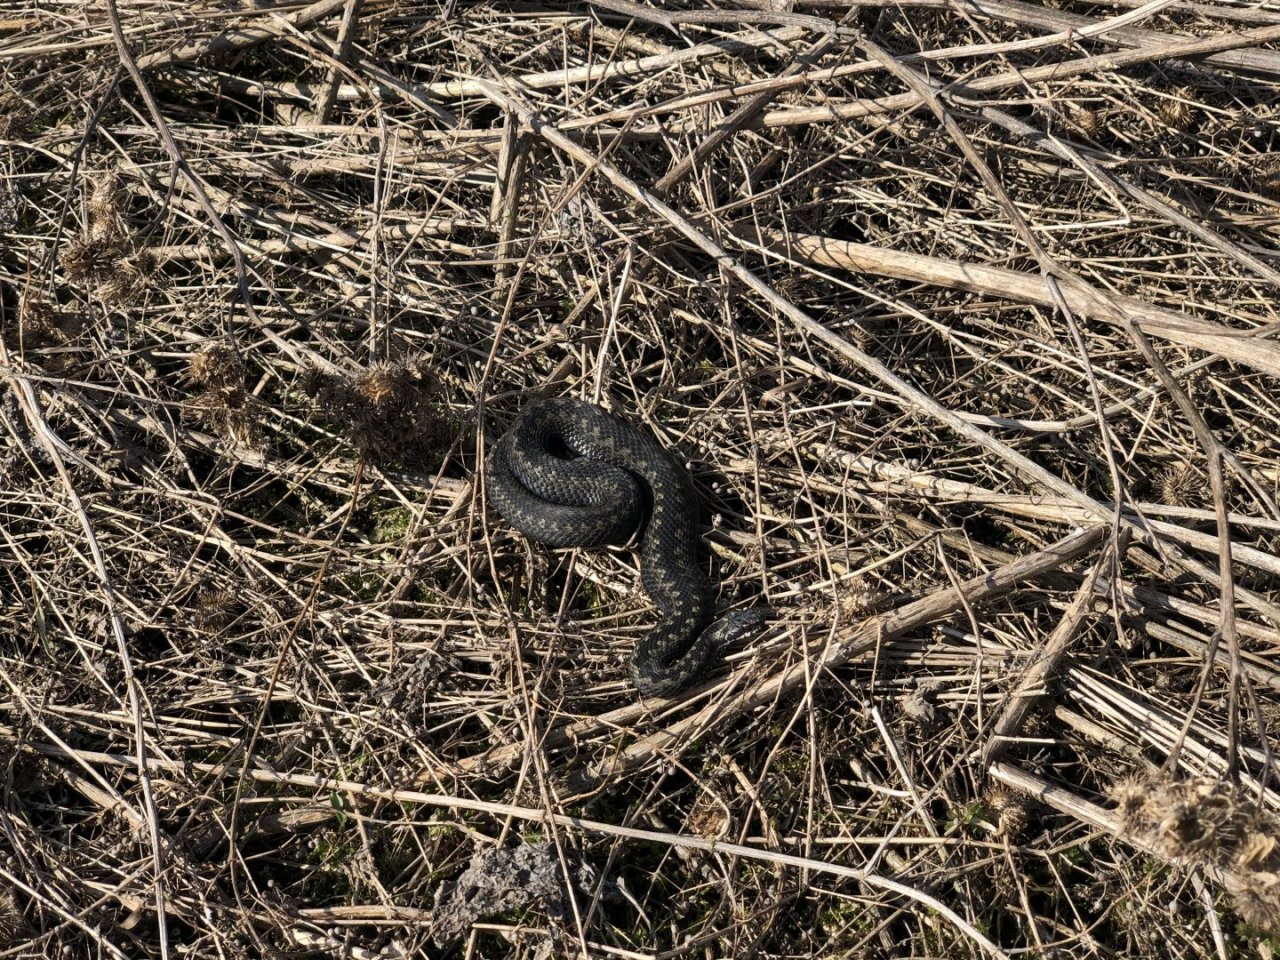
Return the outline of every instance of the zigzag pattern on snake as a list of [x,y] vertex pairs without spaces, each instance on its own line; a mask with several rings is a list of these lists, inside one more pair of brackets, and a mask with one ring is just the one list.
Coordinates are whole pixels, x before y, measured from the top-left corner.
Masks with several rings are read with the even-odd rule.
[[670,696],[701,678],[719,647],[756,628],[764,619],[763,609],[737,611],[707,627],[714,611],[710,585],[698,560],[698,499],[685,468],[652,437],[595,406],[569,397],[530,403],[490,452],[486,466],[488,498],[500,515],[527,536],[552,547],[593,547],[622,542],[643,524],[638,547],[643,585],[661,614],[658,624],[637,645],[630,662],[632,682],[642,696]]

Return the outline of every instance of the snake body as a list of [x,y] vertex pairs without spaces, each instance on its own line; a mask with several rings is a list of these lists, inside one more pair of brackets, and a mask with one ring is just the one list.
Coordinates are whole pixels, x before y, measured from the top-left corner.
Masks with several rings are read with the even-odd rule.
[[658,624],[638,643],[631,659],[631,679],[641,696],[670,696],[700,679],[718,648],[762,622],[762,610],[739,611],[712,624],[713,604],[711,588],[698,559],[698,500],[686,469],[652,437],[597,406],[568,397],[530,403],[492,449],[486,465],[488,498],[500,515],[528,537],[553,547],[594,547],[621,542],[642,526],[638,547],[642,583],[661,614]]

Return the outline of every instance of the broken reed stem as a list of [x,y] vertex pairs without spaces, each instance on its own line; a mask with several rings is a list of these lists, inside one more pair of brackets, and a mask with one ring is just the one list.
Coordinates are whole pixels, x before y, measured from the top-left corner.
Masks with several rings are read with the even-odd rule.
[[1041,648],[1033,657],[1013,690],[1008,694],[1005,707],[998,717],[983,749],[982,762],[985,767],[1001,758],[1016,735],[1028,713],[1047,695],[1045,687],[1058,670],[1085,621],[1094,613],[1094,596],[1101,574],[1115,565],[1118,556],[1117,543],[1109,540],[1104,546],[1088,575],[1084,579],[1063,616]]
[[[1057,305],[1043,278],[1002,268],[789,231],[740,224],[733,227],[733,234],[764,252],[829,267],[971,292],[1002,300],[1011,300],[1052,310]],[[1071,312],[1103,322],[1121,331],[1131,322],[1137,322],[1145,332],[1184,346],[1206,351],[1280,377],[1280,343],[1246,331],[1236,330],[1121,295],[1107,294],[1065,277],[1059,284]]]

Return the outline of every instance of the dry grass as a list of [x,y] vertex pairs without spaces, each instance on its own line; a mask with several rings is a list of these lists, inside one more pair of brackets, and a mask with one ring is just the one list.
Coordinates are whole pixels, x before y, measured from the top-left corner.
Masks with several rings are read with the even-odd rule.
[[[1270,744],[1280,702],[1280,343],[1280,8],[1260,3],[926,0],[717,4],[684,16],[681,5],[331,2],[257,7],[147,0],[67,4],[11,0],[0,7],[0,519],[0,956],[705,957],[1245,957],[1280,949],[1280,769]],[[531,396],[567,393],[598,400],[651,430],[693,463],[722,605],[770,604],[775,625],[679,701],[637,704],[625,681],[625,654],[652,620],[629,551],[548,553],[484,512],[482,450]]]

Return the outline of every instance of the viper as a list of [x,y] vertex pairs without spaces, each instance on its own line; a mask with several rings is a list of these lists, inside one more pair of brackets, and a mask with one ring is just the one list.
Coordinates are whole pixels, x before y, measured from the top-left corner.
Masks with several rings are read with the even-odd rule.
[[530,538],[551,547],[594,547],[625,542],[637,529],[641,581],[660,613],[657,625],[638,642],[630,661],[630,677],[640,696],[672,696],[702,678],[719,648],[757,629],[766,617],[761,607],[737,611],[713,622],[712,588],[699,560],[698,499],[686,468],[650,435],[595,405],[568,397],[530,403],[490,451],[486,464],[488,501],[510,524]]

